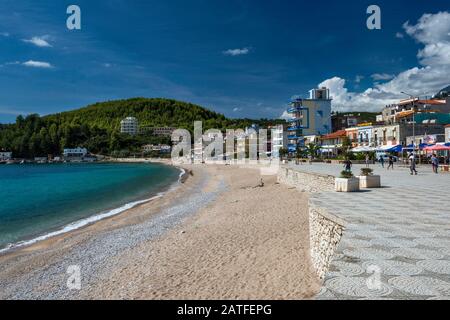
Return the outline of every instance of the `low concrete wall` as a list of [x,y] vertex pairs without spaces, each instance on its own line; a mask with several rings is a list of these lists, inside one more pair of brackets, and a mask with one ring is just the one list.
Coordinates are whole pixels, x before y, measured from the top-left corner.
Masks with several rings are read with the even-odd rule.
[[309,206],[310,241],[311,260],[319,278],[323,280],[328,270],[335,251],[342,237],[345,227],[345,222],[337,217],[329,213],[324,209],[316,206],[310,203]]
[[[309,201],[310,242],[311,260],[319,278],[324,279],[329,267],[336,249],[342,237],[345,227],[345,221],[333,215],[322,208],[315,205]],[[326,191],[334,191],[334,187],[335,177],[331,176],[305,172],[294,170],[290,168],[283,167],[279,169],[278,178],[278,182],[295,187],[299,190],[314,193]]]
[[290,168],[280,167],[278,175],[278,182],[291,186],[295,187],[301,191],[315,193],[323,191],[330,191],[334,190],[334,181],[335,177],[326,175],[322,175],[294,170]]

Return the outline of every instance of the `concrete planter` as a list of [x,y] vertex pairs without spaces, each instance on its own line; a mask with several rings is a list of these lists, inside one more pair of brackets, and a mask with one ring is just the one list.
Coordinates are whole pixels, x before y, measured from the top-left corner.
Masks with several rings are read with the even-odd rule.
[[360,191],[360,183],[359,178],[355,177],[349,179],[343,178],[336,178],[335,181],[335,191],[340,192],[355,192]]
[[378,175],[373,175],[369,176],[360,176],[358,177],[360,182],[360,188],[364,188],[362,189],[369,188],[380,188],[381,186],[381,177]]

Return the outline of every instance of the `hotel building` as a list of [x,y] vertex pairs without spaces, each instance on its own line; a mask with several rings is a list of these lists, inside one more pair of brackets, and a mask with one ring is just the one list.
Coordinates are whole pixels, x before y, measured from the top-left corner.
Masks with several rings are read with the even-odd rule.
[[121,121],[121,133],[132,135],[134,135],[138,134],[138,121],[136,118],[132,117],[127,117]]
[[288,146],[289,152],[295,152],[298,147],[305,147],[305,136],[318,136],[330,133],[331,129],[331,100],[329,90],[330,89],[324,88],[310,90],[310,99],[295,98],[291,102],[288,112],[291,117],[288,121],[290,125],[288,129]]

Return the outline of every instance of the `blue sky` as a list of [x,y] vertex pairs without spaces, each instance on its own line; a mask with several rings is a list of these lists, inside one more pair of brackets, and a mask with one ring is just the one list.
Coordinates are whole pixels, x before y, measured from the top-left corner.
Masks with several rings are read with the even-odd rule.
[[[400,91],[410,91],[414,94],[431,94],[449,84],[450,46],[450,17],[448,0],[420,1],[337,1],[201,0],[140,0],[56,1],[2,0],[0,6],[0,122],[12,122],[18,114],[38,113],[43,115],[76,108],[100,101],[140,96],[172,98],[196,103],[233,117],[279,117],[291,95],[303,95],[320,84],[329,86],[335,99],[334,108],[338,110],[378,110],[389,100],[401,98]],[[66,27],[66,8],[71,4],[80,5],[82,13],[82,31],[69,31]],[[366,8],[372,4],[380,5],[382,12],[382,29],[370,31],[366,27]]]

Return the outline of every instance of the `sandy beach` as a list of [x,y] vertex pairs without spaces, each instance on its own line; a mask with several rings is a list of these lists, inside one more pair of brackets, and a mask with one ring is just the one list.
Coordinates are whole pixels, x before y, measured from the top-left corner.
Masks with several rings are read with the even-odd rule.
[[[0,299],[303,299],[311,298],[320,290],[320,283],[310,265],[307,194],[276,183],[276,176],[263,176],[264,187],[259,186],[261,178],[259,170],[229,166],[186,166],[192,173],[183,183],[168,192],[164,196],[84,228],[0,256]],[[81,290],[71,290],[67,288],[68,270],[72,266],[78,266],[81,273]]]

